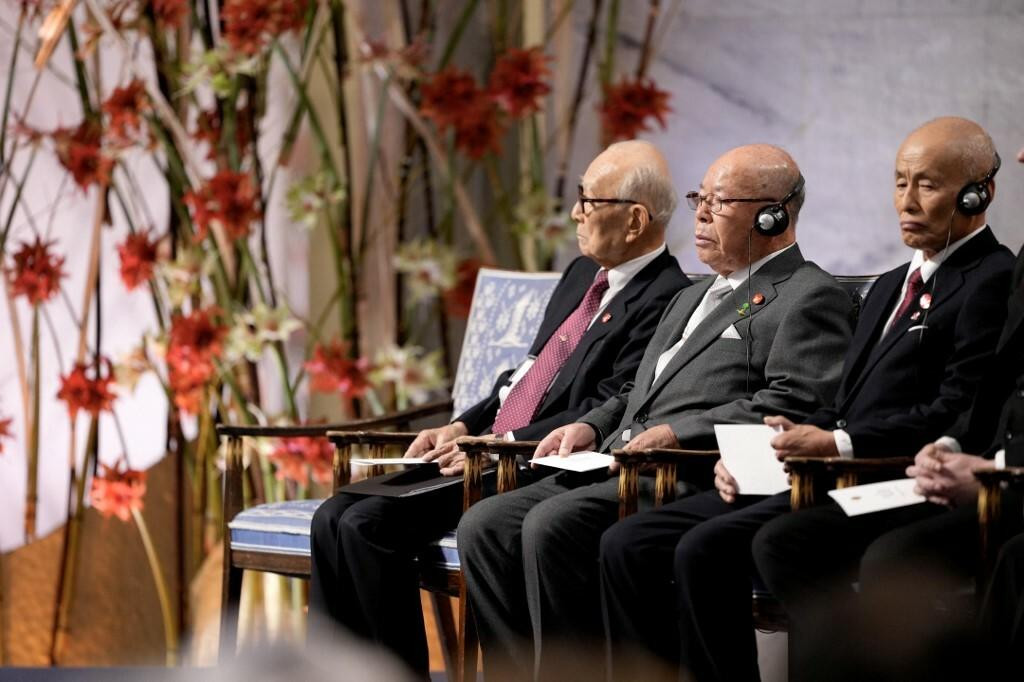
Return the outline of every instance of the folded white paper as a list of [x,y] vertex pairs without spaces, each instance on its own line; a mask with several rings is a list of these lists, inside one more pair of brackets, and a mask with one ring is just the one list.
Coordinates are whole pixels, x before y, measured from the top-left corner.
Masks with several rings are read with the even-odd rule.
[[410,464],[415,465],[429,463],[420,458],[414,458],[395,457],[391,458],[351,458],[350,463],[356,465],[366,466]]
[[840,506],[848,516],[853,516],[896,508],[925,502],[926,498],[913,492],[916,480],[912,478],[907,478],[848,487],[827,492]]
[[615,460],[611,455],[590,451],[583,451],[564,456],[554,455],[531,459],[531,463],[578,472],[586,472],[606,468]]
[[778,460],[770,442],[781,429],[762,424],[736,425],[716,424],[714,428],[722,459],[727,470],[737,482],[738,492],[745,495],[771,495],[785,491],[790,487],[783,463]]

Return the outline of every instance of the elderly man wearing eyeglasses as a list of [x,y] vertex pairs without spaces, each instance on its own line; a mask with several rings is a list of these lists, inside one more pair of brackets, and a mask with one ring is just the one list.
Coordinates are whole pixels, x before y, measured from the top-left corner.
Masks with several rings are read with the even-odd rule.
[[[669,306],[647,348],[634,380],[625,389],[571,424],[553,430],[538,444],[536,455],[566,454],[583,450],[640,449],[652,447],[714,448],[714,423],[760,423],[765,416],[782,413],[799,420],[831,401],[840,377],[842,358],[851,337],[852,302],[835,280],[801,255],[795,233],[805,185],[795,162],[783,149],[768,145],[752,145],[731,150],[711,165],[699,190],[686,196],[695,218],[696,253],[718,276],[680,292]],[[598,573],[598,548],[602,533],[618,519],[617,481],[605,470],[587,473],[561,472],[523,489],[480,502],[465,514],[457,530],[460,556],[481,638],[487,680],[600,676],[604,661]],[[604,240],[603,227],[587,216],[589,196],[605,196],[604,167],[595,160],[583,177],[581,196],[574,211],[582,244],[599,249]],[[710,469],[691,481],[686,493],[712,484]]]

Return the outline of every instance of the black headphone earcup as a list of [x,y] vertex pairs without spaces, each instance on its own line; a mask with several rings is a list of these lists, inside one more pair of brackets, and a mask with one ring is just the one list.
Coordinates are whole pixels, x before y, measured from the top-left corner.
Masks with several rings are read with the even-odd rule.
[[788,213],[783,205],[776,204],[760,209],[755,217],[753,229],[760,234],[767,237],[776,236],[783,233],[787,228],[789,224],[789,218]]
[[969,216],[974,216],[983,213],[987,208],[990,202],[991,198],[988,190],[987,183],[970,183],[962,188],[957,197],[956,205],[960,213]]

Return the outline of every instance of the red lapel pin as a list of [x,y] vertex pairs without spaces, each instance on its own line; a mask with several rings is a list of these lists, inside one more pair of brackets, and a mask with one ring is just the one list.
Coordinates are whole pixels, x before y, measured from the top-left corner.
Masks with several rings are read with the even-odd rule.
[[756,293],[751,300],[754,305],[759,305],[765,302],[765,296],[761,293]]
[[602,323],[607,323],[612,317],[611,313],[605,313],[602,317],[601,319]]

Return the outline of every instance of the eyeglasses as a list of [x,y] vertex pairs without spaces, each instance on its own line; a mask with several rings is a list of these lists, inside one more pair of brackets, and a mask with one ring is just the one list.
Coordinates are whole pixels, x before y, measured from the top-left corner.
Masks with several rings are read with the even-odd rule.
[[773,198],[730,198],[724,199],[714,194],[701,195],[695,191],[686,193],[685,198],[688,206],[691,210],[696,211],[702,202],[706,204],[710,212],[714,214],[719,214],[725,204],[734,203],[751,203],[766,202],[777,203],[777,200]]
[[[643,207],[650,217],[651,211],[642,203],[631,199],[607,198],[597,198],[585,196],[581,183],[577,188],[578,189],[577,200],[584,215],[590,215],[598,203],[615,204],[635,204]],[[587,208],[587,204],[591,205],[590,211]]]

